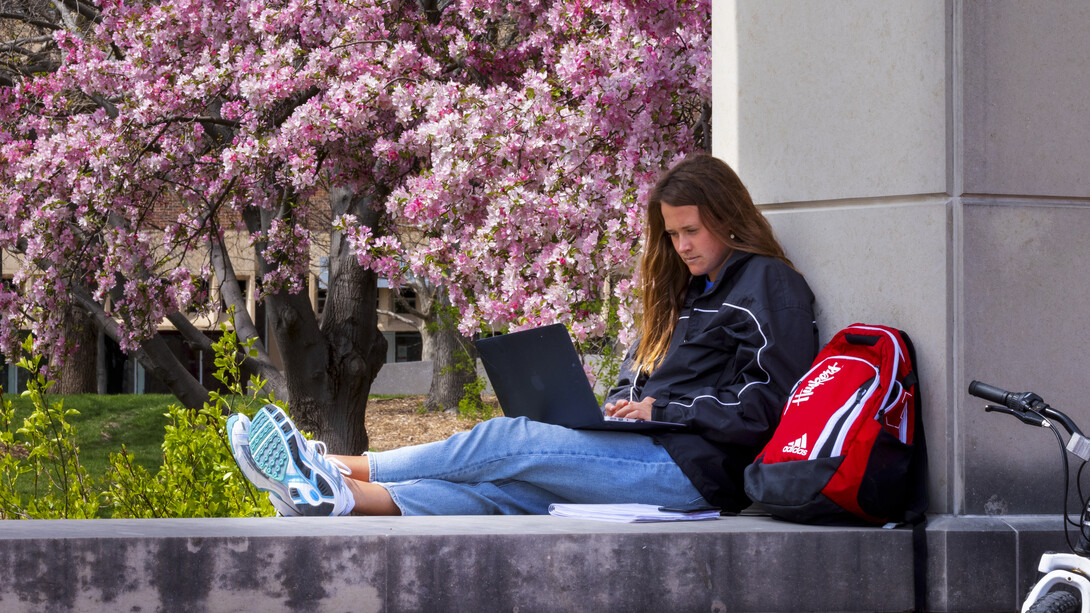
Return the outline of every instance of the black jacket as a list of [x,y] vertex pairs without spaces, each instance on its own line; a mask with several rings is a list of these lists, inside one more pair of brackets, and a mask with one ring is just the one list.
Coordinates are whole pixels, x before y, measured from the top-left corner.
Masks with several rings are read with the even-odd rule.
[[688,430],[651,434],[664,447],[706,500],[726,510],[739,511],[750,503],[743,490],[743,471],[770,438],[792,387],[811,365],[818,351],[812,292],[802,276],[777,259],[736,251],[727,261],[712,288],[705,290],[706,276],[693,278],[666,357],[651,375],[635,375],[632,367],[635,345],[622,364],[618,385],[609,392],[606,403],[624,399],[637,401],[649,396],[654,398],[652,419],[686,423]]

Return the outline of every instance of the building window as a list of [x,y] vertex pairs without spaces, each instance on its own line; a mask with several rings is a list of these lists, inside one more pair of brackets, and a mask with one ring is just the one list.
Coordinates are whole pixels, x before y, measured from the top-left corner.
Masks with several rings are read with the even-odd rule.
[[420,361],[422,358],[422,340],[421,335],[417,332],[395,332],[395,362],[407,362]]
[[415,291],[409,287],[403,287],[399,289],[398,294],[394,301],[394,313],[406,314],[417,309],[417,297]]
[[319,260],[319,273],[316,280],[316,296],[315,313],[320,316],[323,313],[328,294],[330,271],[330,257],[321,257]]
[[[244,308],[248,309],[248,301],[249,297],[248,292],[248,279],[242,278],[238,278],[237,283],[244,302]],[[228,310],[228,306],[223,295],[222,286],[221,284],[220,297],[220,301],[221,309],[225,314]]]

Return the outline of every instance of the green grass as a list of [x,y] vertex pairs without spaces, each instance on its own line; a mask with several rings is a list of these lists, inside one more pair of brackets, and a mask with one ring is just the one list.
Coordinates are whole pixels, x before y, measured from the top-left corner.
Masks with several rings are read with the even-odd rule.
[[[80,413],[68,419],[76,432],[80,461],[92,478],[101,479],[106,473],[111,453],[120,452],[122,445],[136,457],[136,462],[154,474],[162,463],[161,447],[167,422],[166,414],[170,405],[179,403],[173,395],[79,395],[69,396],[47,395],[49,403],[63,400],[65,409],[76,409]],[[22,425],[22,419],[31,411],[29,399],[6,393],[4,398],[12,401],[16,409],[15,429]],[[404,397],[402,395],[371,395],[371,399]]]
[[[50,404],[63,399],[65,409],[75,409],[80,413],[68,419],[75,430],[81,463],[92,478],[101,479],[106,473],[110,453],[119,452],[123,444],[135,456],[137,462],[154,474],[162,463],[162,445],[168,407],[178,401],[171,395],[83,395],[67,396],[47,395]],[[31,412],[29,399],[6,394],[4,398],[11,400],[16,409],[15,428],[21,426],[23,418]]]

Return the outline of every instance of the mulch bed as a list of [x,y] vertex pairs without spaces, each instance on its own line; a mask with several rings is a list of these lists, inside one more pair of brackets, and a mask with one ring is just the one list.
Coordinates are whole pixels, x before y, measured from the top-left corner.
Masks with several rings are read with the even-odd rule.
[[[372,399],[367,404],[366,427],[369,438],[369,448],[376,451],[383,451],[400,447],[446,439],[456,432],[469,430],[482,420],[465,418],[451,413],[441,412],[423,412],[421,408],[425,399],[424,395],[387,399]],[[494,415],[500,414],[494,397],[490,398],[486,397],[484,401],[494,407]]]

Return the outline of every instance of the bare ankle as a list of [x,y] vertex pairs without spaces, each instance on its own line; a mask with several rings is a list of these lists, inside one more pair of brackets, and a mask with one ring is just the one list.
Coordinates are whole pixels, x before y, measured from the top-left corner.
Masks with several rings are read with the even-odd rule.
[[346,476],[353,480],[366,483],[369,482],[370,471],[369,462],[366,454],[362,455],[350,455],[352,456],[338,455],[332,456],[351,471]]
[[373,516],[401,516],[401,510],[394,502],[388,491],[380,485],[364,482],[349,480],[349,486],[353,491],[355,503],[354,512],[357,514]]

